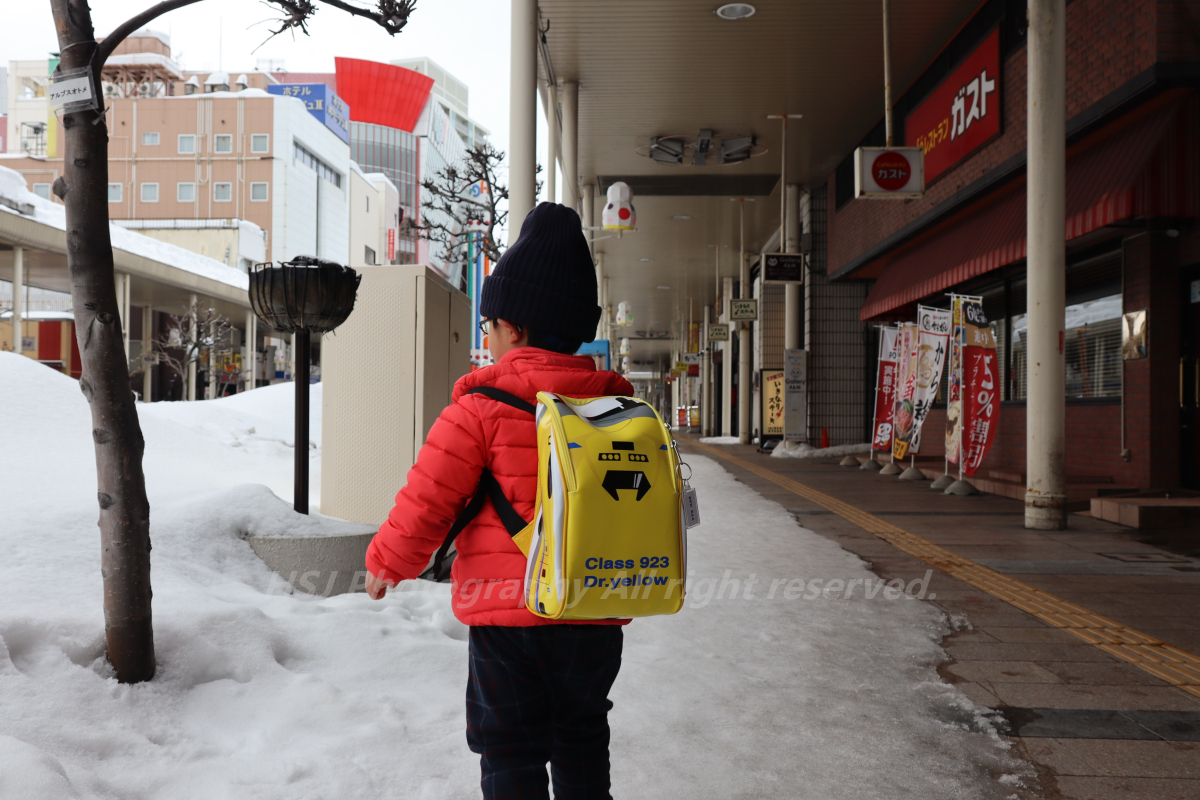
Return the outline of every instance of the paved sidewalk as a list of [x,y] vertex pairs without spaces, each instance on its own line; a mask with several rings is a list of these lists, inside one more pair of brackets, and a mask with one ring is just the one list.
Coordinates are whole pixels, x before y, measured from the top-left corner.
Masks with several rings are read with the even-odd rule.
[[[1165,550],[1151,535],[1073,513],[1067,532],[1026,531],[1021,502],[996,496],[950,497],[930,489],[928,482],[910,482],[838,465],[838,459],[781,459],[758,454],[752,446],[704,446],[681,436],[680,450],[712,456],[739,480],[788,509],[803,526],[832,539],[869,562],[878,576],[909,581],[924,575],[931,565],[863,528],[880,519],[952,553],[1194,655],[1200,655],[1200,539],[1172,538]],[[1181,800],[1200,796],[1200,698],[1084,640],[965,581],[934,568],[926,600],[970,624],[942,641],[949,659],[939,671],[977,702],[1004,712],[1017,750],[1038,768],[1041,796],[1074,800]],[[803,486],[789,489],[719,455],[725,454]],[[832,497],[839,514],[822,505],[814,492],[796,493],[806,488]]]

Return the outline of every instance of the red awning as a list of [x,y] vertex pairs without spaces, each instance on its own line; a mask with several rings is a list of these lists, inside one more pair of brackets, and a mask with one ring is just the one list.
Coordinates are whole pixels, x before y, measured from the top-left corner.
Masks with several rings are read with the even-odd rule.
[[353,121],[372,123],[399,129],[411,133],[416,125],[434,83],[433,79],[421,73],[397,66],[365,60],[335,57],[338,95],[350,106],[350,116]]
[[[1194,96],[1175,102],[1103,138],[1067,160],[1066,237],[1068,241],[1133,216],[1200,216],[1200,154],[1194,144],[1200,128],[1200,101]],[[938,228],[894,256],[872,288],[860,312],[860,319],[865,321],[1026,257],[1026,189],[1024,183]]]

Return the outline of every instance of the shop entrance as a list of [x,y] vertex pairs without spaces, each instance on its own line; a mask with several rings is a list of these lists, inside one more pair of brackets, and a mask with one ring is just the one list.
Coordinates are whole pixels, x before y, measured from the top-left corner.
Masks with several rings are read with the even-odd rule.
[[1183,269],[1184,279],[1181,294],[1182,305],[1181,320],[1180,408],[1181,420],[1181,481],[1186,488],[1200,489],[1200,264]]

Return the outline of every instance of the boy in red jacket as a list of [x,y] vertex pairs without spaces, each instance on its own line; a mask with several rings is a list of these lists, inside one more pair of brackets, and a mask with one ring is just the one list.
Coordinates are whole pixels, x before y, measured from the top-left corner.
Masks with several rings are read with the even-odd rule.
[[[471,390],[477,387],[496,387],[533,405],[540,390],[580,398],[633,394],[633,387],[617,373],[596,370],[591,358],[572,355],[584,341],[592,342],[600,316],[594,267],[577,213],[565,206],[543,202],[526,217],[518,239],[503,255],[483,285],[480,310],[488,325],[489,347],[496,364],[466,375],[456,383],[451,403],[434,424],[390,515],[367,550],[367,591],[374,600],[383,597],[388,587],[420,575],[477,489],[485,466],[495,477],[514,509],[527,521],[533,516],[538,468],[534,415]],[[549,762],[556,800],[610,798],[608,694],[619,670],[622,642],[621,623],[562,623],[537,617],[525,608],[523,588],[526,560],[489,501],[456,540],[458,555],[452,567],[452,598],[455,616],[470,627],[467,736],[470,749],[480,755],[484,798],[548,798],[546,766]]]

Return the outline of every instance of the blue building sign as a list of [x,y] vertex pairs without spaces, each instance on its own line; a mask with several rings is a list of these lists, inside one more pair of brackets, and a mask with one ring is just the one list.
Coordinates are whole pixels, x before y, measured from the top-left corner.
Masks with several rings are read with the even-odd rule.
[[344,142],[349,144],[349,107],[329,86],[323,83],[314,84],[274,84],[267,87],[270,94],[296,97],[304,102],[309,112],[337,135]]

